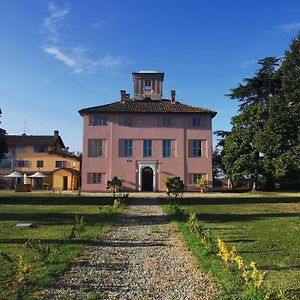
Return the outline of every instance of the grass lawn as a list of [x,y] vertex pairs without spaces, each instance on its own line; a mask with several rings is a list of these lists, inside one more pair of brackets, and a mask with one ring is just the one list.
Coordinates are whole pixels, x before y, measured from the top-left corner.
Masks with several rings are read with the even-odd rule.
[[[110,198],[87,197],[44,194],[4,194],[0,193],[0,250],[9,255],[14,263],[9,262],[0,256],[0,299],[15,299],[17,290],[25,290],[27,294],[51,282],[55,276],[63,271],[67,266],[68,262],[81,252],[84,247],[89,244],[106,229],[112,221],[115,215],[121,211],[121,209],[115,209],[111,206],[106,206],[113,203]],[[23,252],[24,262],[32,265],[31,273],[25,274],[25,285],[16,281],[16,274],[18,271],[19,255]],[[80,218],[83,217],[85,222],[84,231],[76,232],[72,239],[70,238],[76,215]],[[15,228],[16,223],[33,223],[33,228]],[[24,245],[28,240],[32,240],[33,249]],[[43,257],[47,249],[48,245],[50,248],[50,254]],[[41,244],[36,243],[39,240],[43,240]]]
[[[271,194],[264,193],[262,198],[257,194],[251,197],[249,194],[242,196],[232,196],[229,198],[217,198],[179,199],[179,203],[186,213],[195,212],[199,221],[204,228],[209,228],[214,238],[221,237],[228,246],[237,246],[237,251],[248,263],[255,261],[259,269],[268,272],[267,285],[274,289],[290,290],[299,297],[300,295],[300,199],[300,194],[294,193],[288,196],[278,197]],[[182,222],[179,222],[179,227],[189,241],[189,243],[194,243],[188,232]]]

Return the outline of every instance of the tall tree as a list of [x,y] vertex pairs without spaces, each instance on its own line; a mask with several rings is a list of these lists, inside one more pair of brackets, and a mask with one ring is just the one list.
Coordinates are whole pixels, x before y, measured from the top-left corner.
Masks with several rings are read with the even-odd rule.
[[[4,129],[0,128],[0,160],[4,158],[5,153],[9,152],[8,151],[5,139],[6,131]],[[0,110],[0,118],[2,113],[1,110],[0,108]],[[1,125],[1,120],[0,123]]]
[[282,87],[280,92],[274,97],[270,106],[269,118],[265,128],[264,139],[265,143],[264,151],[266,155],[266,162],[274,171],[275,177],[287,181],[300,180],[300,91],[300,34],[292,42],[289,50],[285,52],[282,64],[279,71],[282,82]]
[[246,178],[250,178],[253,183],[252,190],[256,191],[257,181],[259,176],[263,175],[264,171],[259,141],[260,141],[268,115],[268,106],[272,98],[281,87],[281,81],[277,71],[279,63],[279,59],[272,57],[266,57],[258,62],[261,66],[253,78],[248,78],[244,79],[245,84],[241,84],[236,88],[232,89],[228,96],[232,99],[238,100],[240,103],[239,115],[232,118],[232,130],[226,139],[224,145],[224,152],[223,161],[226,173],[229,175],[233,182]]

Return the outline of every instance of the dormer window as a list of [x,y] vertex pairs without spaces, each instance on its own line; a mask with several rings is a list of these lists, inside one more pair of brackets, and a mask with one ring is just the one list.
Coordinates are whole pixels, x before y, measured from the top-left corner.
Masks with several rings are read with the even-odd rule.
[[144,90],[147,91],[152,91],[153,87],[152,89],[152,80],[148,79],[145,79],[144,82]]

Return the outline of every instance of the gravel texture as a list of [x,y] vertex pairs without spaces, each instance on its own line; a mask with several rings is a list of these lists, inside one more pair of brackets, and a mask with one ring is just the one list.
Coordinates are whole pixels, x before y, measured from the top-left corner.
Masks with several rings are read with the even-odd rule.
[[194,259],[184,245],[177,230],[170,225],[162,209],[155,200],[141,199],[126,208],[123,214],[116,220],[115,224],[107,234],[99,239],[94,245],[88,247],[71,265],[68,271],[58,279],[56,283],[43,291],[43,299],[165,299],[180,299],[184,300],[193,299],[211,299],[216,294],[216,289],[207,275],[201,272],[197,267]]

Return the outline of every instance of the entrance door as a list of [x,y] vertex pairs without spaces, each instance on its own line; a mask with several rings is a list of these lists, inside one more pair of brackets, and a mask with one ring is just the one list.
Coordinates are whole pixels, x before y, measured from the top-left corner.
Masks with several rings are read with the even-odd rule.
[[68,176],[63,176],[63,190],[68,190]]
[[153,191],[153,172],[152,168],[148,167],[144,167],[142,170],[142,191]]

